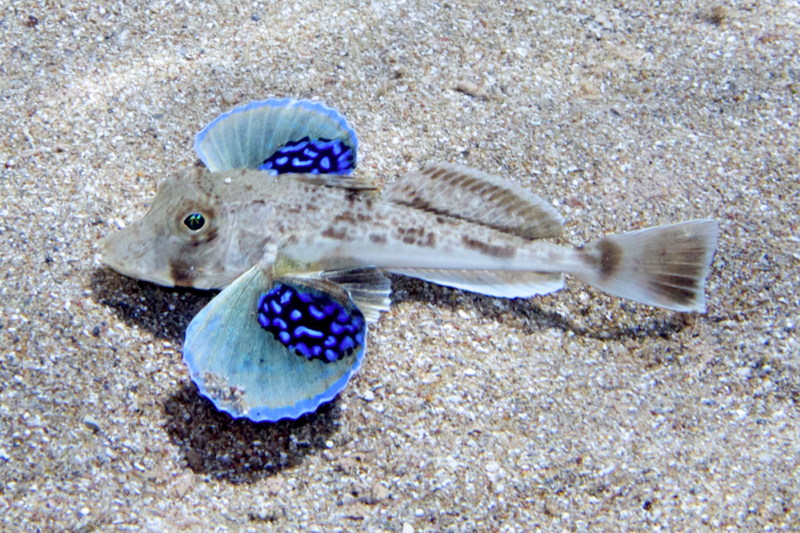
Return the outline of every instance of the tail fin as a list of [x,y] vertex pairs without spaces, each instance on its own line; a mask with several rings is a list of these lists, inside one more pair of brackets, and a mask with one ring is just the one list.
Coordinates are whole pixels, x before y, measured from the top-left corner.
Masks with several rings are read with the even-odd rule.
[[693,311],[706,312],[704,286],[716,245],[718,233],[718,223],[714,220],[704,219],[657,227],[606,237],[593,242],[581,249],[586,264],[590,267],[586,272],[577,275],[588,283],[608,293],[650,305],[681,311]]

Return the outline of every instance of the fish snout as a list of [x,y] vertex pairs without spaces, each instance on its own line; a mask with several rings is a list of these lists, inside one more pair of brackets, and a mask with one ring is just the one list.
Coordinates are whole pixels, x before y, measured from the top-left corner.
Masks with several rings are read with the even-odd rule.
[[134,225],[105,237],[100,245],[102,263],[119,273],[136,279],[140,279],[165,286],[174,286],[174,281],[170,275],[167,258],[152,239],[147,239]]

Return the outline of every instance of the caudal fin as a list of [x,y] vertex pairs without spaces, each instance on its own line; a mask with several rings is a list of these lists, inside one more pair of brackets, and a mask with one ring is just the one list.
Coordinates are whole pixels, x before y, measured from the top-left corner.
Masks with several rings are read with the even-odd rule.
[[704,219],[657,227],[606,237],[593,242],[581,250],[586,264],[590,267],[587,272],[578,274],[580,278],[605,292],[639,302],[678,311],[691,311],[706,312],[704,288],[706,279],[717,242],[719,224],[714,220]]

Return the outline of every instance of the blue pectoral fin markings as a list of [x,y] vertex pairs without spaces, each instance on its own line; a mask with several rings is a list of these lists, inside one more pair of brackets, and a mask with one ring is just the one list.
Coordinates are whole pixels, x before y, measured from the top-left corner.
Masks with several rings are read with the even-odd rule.
[[292,173],[335,174],[345,175],[350,173],[355,166],[355,158],[354,151],[343,140],[311,139],[305,137],[299,141],[289,141],[274,153],[268,157],[264,161],[258,168],[274,174]]
[[244,274],[212,300],[190,323],[184,346],[184,359],[201,394],[211,400],[217,408],[236,417],[244,417],[256,422],[295,418],[314,411],[322,404],[332,400],[344,387],[361,364],[366,342],[366,320],[352,301],[338,293],[332,294],[295,280],[273,280],[257,265]]

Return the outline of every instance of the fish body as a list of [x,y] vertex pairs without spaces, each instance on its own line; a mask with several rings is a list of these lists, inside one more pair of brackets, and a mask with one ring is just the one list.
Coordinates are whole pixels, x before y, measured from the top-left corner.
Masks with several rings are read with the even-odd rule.
[[[283,174],[267,179],[262,171],[245,169],[212,173],[202,168],[192,168],[171,177],[162,184],[146,217],[105,241],[103,258],[107,265],[125,274],[166,286],[179,286],[221,290],[255,264],[275,265],[280,250],[290,244],[303,257],[301,247],[329,246],[330,257],[309,256],[307,269],[328,270],[339,268],[378,266],[389,270],[405,268],[524,270],[563,272],[575,259],[573,250],[540,241],[532,241],[471,221],[387,201],[370,189],[349,189],[347,184],[330,186],[314,176]],[[202,213],[206,225],[199,232],[188,229],[182,221],[191,213]]]
[[[318,175],[284,174],[267,178],[262,170],[238,169],[214,173],[197,167],[181,172],[163,182],[146,217],[105,241],[103,259],[111,267],[130,276],[167,286],[223,289],[255,264],[274,269],[282,255],[282,264],[276,274],[373,267],[496,296],[524,297],[551,292],[563,286],[561,273],[572,275],[596,284],[606,284],[622,272],[627,259],[637,251],[612,245],[612,239],[579,249],[528,238],[474,219],[472,212],[460,216],[437,209],[413,206],[418,200],[412,196],[404,204],[396,191],[403,190],[402,181],[416,183],[425,181],[441,186],[446,194],[484,196],[482,204],[475,198],[475,204],[483,211],[492,207],[492,197],[507,191],[494,185],[490,176],[456,165],[433,165],[401,179],[400,185],[389,188],[388,194],[377,194],[369,184],[350,178],[333,181]],[[681,311],[703,311],[703,293],[690,278],[706,274],[709,248],[702,245],[717,234],[714,221],[695,221],[670,228],[669,235],[679,248],[669,250],[670,241],[659,253],[681,252],[681,232],[696,247],[682,260],[691,265],[684,285],[680,279],[666,280],[659,291],[642,289],[640,294],[623,294],[625,297]],[[527,229],[531,235],[557,236],[561,218],[548,206],[536,200],[514,198],[529,209],[534,229]],[[203,214],[205,227],[193,232],[183,222],[191,213]],[[470,190],[475,181],[486,186],[476,192]],[[657,278],[648,282],[652,289],[659,289]],[[520,209],[519,204],[496,209]],[[669,281],[678,283],[671,292]],[[649,236],[664,235],[653,231]]]
[[[719,232],[714,220],[698,220],[606,237],[582,247],[562,246],[543,240],[559,236],[563,221],[549,203],[505,180],[459,165],[435,164],[407,174],[381,191],[368,179],[347,176],[351,169],[334,165],[339,153],[344,164],[355,165],[356,137],[338,114],[316,104],[298,105],[296,101],[269,101],[259,106],[240,108],[213,121],[198,137],[197,149],[208,168],[189,168],[165,180],[144,218],[108,238],[103,245],[103,262],[123,274],[167,286],[225,289],[191,322],[183,354],[202,393],[231,414],[258,420],[296,418],[335,396],[360,364],[365,347],[366,325],[388,307],[390,287],[382,272],[390,272],[499,297],[526,297],[560,290],[566,273],[609,293],[677,311],[705,311],[704,284]],[[264,150],[262,141],[248,145],[252,137],[279,139]],[[274,173],[275,167],[301,170],[311,165],[311,172]],[[329,331],[347,326],[354,330],[343,338]]]

